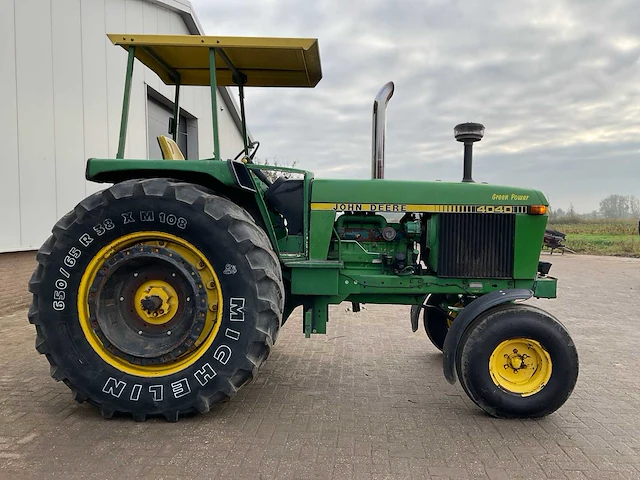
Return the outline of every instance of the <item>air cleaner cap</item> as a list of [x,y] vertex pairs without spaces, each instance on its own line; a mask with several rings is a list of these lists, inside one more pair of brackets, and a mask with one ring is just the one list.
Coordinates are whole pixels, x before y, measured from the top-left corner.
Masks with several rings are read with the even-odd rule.
[[470,122],[459,124],[454,128],[454,135],[457,141],[462,142],[474,142],[479,141],[483,138],[484,134],[485,128],[482,124]]

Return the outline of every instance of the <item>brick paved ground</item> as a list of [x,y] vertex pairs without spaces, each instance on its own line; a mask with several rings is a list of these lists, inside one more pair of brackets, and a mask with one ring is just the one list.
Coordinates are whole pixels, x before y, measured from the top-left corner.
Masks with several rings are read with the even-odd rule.
[[297,317],[286,325],[269,361],[254,384],[242,389],[235,399],[207,415],[184,419],[175,425],[156,419],[140,424],[128,419],[103,420],[93,407],[74,404],[66,387],[49,379],[47,361],[33,350],[34,334],[23,309],[0,319],[0,478],[143,478],[314,479],[395,479],[448,478],[617,479],[640,478],[640,330],[640,264],[639,260],[553,255],[553,272],[562,278],[560,300],[538,302],[562,319],[574,337],[581,357],[581,374],[574,394],[561,410],[544,419],[535,421],[495,420],[484,415],[466,398],[459,385],[451,386],[442,378],[440,356],[422,332],[411,334],[406,307],[369,306],[359,314],[346,313],[344,306],[333,308],[329,335],[305,340]]
[[32,273],[36,267],[35,251],[26,251],[28,252],[0,253],[0,315],[12,312],[18,309],[23,308],[28,306],[31,300],[31,296],[25,287]]

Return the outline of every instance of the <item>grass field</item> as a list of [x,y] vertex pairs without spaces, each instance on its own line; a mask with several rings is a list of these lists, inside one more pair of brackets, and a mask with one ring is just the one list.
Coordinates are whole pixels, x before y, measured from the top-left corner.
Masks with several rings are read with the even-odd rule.
[[577,253],[635,257],[640,257],[640,237],[638,233],[638,224],[636,220],[624,221],[614,221],[594,220],[589,222],[555,223],[550,223],[548,228],[554,229],[566,234],[566,246]]

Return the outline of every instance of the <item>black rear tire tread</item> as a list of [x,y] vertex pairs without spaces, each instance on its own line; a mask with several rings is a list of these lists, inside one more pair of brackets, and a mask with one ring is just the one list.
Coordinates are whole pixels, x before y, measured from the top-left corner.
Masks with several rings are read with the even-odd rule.
[[52,229],[53,234],[43,245],[36,255],[38,264],[29,282],[29,289],[33,296],[28,320],[37,327],[36,344],[38,352],[45,355],[50,364],[50,375],[57,381],[63,381],[72,389],[75,398],[96,405],[104,418],[110,418],[117,413],[131,414],[136,421],[144,421],[148,415],[131,412],[118,412],[110,406],[94,401],[80,388],[71,384],[66,373],[48,353],[49,347],[40,325],[38,291],[50,255],[57,239],[76,221],[108,202],[109,198],[132,197],[136,190],[142,190],[145,195],[169,197],[176,201],[199,207],[204,213],[217,220],[224,218],[228,223],[228,230],[236,238],[242,237],[239,247],[253,268],[256,285],[263,285],[257,290],[260,304],[253,343],[250,348],[249,368],[239,368],[229,385],[228,392],[216,392],[207,398],[201,395],[196,398],[193,407],[184,411],[171,410],[160,413],[169,421],[177,421],[181,413],[207,412],[216,404],[229,400],[241,386],[255,378],[258,368],[265,362],[276,339],[284,306],[285,296],[280,264],[267,236],[244,209],[224,198],[198,185],[161,179],[127,180],[85,198],[70,212],[61,218]]

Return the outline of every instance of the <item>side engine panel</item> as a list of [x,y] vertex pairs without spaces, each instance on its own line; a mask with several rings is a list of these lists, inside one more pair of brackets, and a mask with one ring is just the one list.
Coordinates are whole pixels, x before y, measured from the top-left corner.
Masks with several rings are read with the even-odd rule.
[[339,215],[335,223],[334,234],[331,242],[328,259],[343,259],[346,269],[368,269],[395,275],[410,275],[421,271],[418,266],[419,250],[416,248],[423,230],[419,215],[407,214],[396,222],[390,221],[382,215],[374,213],[354,213],[349,212]]

